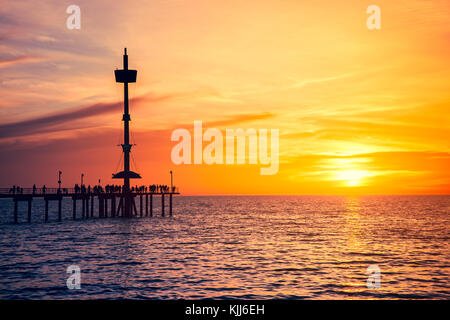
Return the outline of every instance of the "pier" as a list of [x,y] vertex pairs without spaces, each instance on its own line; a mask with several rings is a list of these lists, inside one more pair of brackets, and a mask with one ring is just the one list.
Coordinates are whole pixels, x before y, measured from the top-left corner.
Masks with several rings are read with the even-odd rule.
[[[80,219],[116,217],[126,217],[124,208],[125,198],[128,197],[131,207],[131,217],[153,217],[154,202],[156,197],[161,197],[161,216],[165,217],[165,197],[169,197],[169,207],[168,213],[171,217],[173,213],[172,199],[174,195],[179,195],[178,188],[174,187],[167,192],[145,191],[115,192],[96,191],[98,192],[78,192],[73,188],[48,188],[44,190],[43,188],[21,188],[20,192],[12,193],[10,188],[0,188],[0,199],[10,198],[14,201],[13,218],[14,223],[18,223],[19,217],[18,202],[27,202],[27,222],[31,222],[32,204],[33,199],[43,199],[45,202],[45,209],[43,215],[43,222],[49,222],[49,206],[51,202],[56,203],[58,211],[57,221],[62,221],[62,202],[63,198],[71,198],[73,202],[73,207],[72,216],[73,220]],[[139,213],[135,201],[136,197],[139,199]],[[80,202],[81,212],[77,212],[77,203]],[[97,210],[94,210],[94,202],[98,203]]]
[[[130,218],[134,217],[153,216],[153,207],[154,197],[161,197],[161,216],[165,216],[165,197],[169,197],[169,215],[172,216],[173,210],[172,201],[173,195],[179,195],[178,188],[173,186],[173,172],[170,170],[171,180],[170,188],[155,185],[130,188],[130,179],[142,179],[141,175],[130,170],[130,155],[133,144],[130,143],[130,124],[131,118],[129,110],[128,83],[136,83],[137,70],[128,69],[128,59],[127,50],[125,47],[123,57],[123,69],[114,71],[116,82],[124,85],[124,110],[122,118],[123,124],[123,142],[121,146],[123,154],[123,170],[112,174],[112,179],[123,179],[123,184],[118,188],[105,190],[100,186],[86,188],[81,181],[81,187],[61,188],[61,171],[58,172],[58,188],[14,188],[0,188],[0,199],[10,198],[14,201],[13,218],[14,223],[18,223],[19,213],[18,206],[19,202],[28,202],[27,220],[31,223],[32,199],[41,198],[45,201],[44,222],[49,221],[49,208],[50,202],[57,202],[58,210],[58,221],[62,221],[62,198],[73,198],[73,220],[77,219],[77,202],[81,200],[81,219],[95,218],[94,202],[98,201],[97,218],[116,217]],[[139,214],[136,205],[135,198],[139,198]]]

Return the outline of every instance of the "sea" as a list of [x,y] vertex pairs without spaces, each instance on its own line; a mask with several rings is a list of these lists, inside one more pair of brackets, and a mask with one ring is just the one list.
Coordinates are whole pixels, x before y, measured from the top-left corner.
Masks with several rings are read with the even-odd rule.
[[449,246],[450,224],[450,196],[174,196],[173,216],[161,217],[161,198],[154,196],[154,217],[80,219],[72,220],[72,199],[63,200],[63,221],[57,222],[57,203],[50,203],[49,222],[44,222],[44,200],[33,200],[32,223],[27,223],[27,202],[19,202],[19,224],[13,224],[13,203],[11,199],[0,199],[0,299],[450,299],[450,251]]

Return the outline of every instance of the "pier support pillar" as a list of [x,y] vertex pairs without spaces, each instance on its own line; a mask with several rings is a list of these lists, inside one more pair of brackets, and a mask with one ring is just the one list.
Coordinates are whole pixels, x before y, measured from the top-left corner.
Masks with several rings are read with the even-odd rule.
[[77,219],[76,218],[76,200],[74,197],[73,202],[73,220]]
[[86,207],[85,198],[82,198],[82,219],[86,218],[85,217],[86,211]]
[[134,198],[128,190],[124,195],[123,200],[123,206],[122,217],[129,218],[133,217],[133,215],[135,215],[135,205]]
[[99,218],[103,218],[104,212],[104,205],[103,198],[99,197],[98,200],[99,198]]
[[145,203],[146,201],[145,210],[145,216],[148,217],[148,194],[146,194],[146,198]]
[[47,222],[48,222],[48,218],[49,204],[47,199],[45,199],[45,214],[44,221]]
[[143,215],[143,195],[140,195],[140,211],[139,209],[140,213],[140,217],[144,216]]
[[132,197],[131,200],[132,202],[131,203],[134,214],[134,216],[137,216],[138,215],[135,201],[134,197]]
[[93,218],[94,214],[94,196],[91,196],[91,210],[90,217]]
[[61,221],[62,219],[62,198],[58,198],[58,221]]
[[111,199],[111,217],[115,217],[116,215],[116,198],[114,195]]
[[28,202],[28,221],[30,224],[31,220],[31,211],[32,199],[29,199]]
[[15,198],[14,200],[14,223],[17,224],[18,222],[18,202]]
[[117,215],[123,217],[123,197],[121,196],[119,200],[119,203],[117,209]]
[[104,200],[104,217],[107,218],[108,216],[108,200],[106,197]]
[[153,215],[153,194],[150,194],[150,217],[154,216]]
[[173,197],[172,192],[169,197],[169,215],[172,216],[172,195]]
[[165,215],[165,207],[164,198],[164,194],[161,194],[161,199],[162,209],[161,216],[164,217]]

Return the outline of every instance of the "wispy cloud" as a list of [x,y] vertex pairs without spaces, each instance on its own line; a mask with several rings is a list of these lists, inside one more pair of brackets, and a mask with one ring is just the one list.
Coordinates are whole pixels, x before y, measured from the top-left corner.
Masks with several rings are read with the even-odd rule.
[[36,57],[30,56],[20,56],[16,57],[7,58],[0,60],[0,68],[6,67],[17,64],[24,63],[35,62],[39,62],[43,60],[44,59]]
[[[122,107],[122,102],[112,102],[108,103],[97,103],[75,108],[61,112],[12,123],[0,124],[0,138],[6,138],[24,136],[28,135],[61,130],[60,125],[64,124],[65,125],[73,121],[97,116],[120,111]],[[131,103],[135,103],[137,107],[141,102],[152,103],[165,101],[176,96],[177,95],[168,95],[154,96],[147,94],[130,100]],[[65,126],[63,130],[67,130],[67,126]]]
[[205,123],[205,126],[214,127],[226,126],[229,125],[229,126],[234,125],[241,123],[254,121],[267,119],[272,118],[276,115],[266,112],[263,113],[243,114],[239,114],[232,116],[227,119],[215,121],[212,121]]
[[300,88],[308,85],[315,84],[319,84],[333,81],[347,78],[356,75],[356,73],[346,73],[339,75],[326,77],[313,79],[308,79],[299,81],[295,81],[293,84],[289,85],[286,89]]

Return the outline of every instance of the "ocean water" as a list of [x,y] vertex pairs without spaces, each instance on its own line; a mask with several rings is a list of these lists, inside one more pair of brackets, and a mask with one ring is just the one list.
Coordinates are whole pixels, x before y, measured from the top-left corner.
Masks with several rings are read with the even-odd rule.
[[[57,222],[56,203],[51,204],[49,223],[43,223],[43,201],[33,200],[32,224],[26,223],[26,202],[19,205],[21,224],[12,224],[12,200],[0,200],[0,299],[187,299],[192,298],[241,299],[450,299],[450,252],[449,248],[450,220],[450,196],[376,196],[358,197],[304,196],[251,196],[195,197],[179,196],[174,198],[174,217],[160,217],[160,201],[155,200],[155,217],[128,219],[114,218],[71,221],[73,203],[69,200],[63,202],[63,222]],[[71,265],[78,265],[81,271],[81,289],[67,289],[67,268]],[[380,288],[367,288],[367,269],[371,264],[380,268]]]

